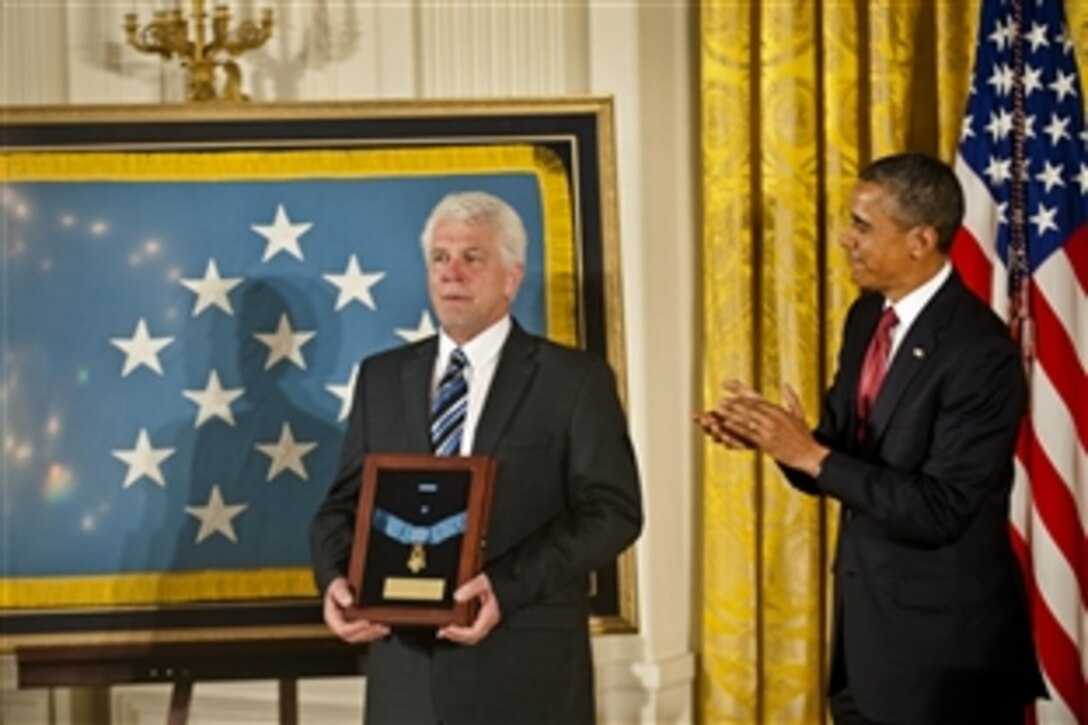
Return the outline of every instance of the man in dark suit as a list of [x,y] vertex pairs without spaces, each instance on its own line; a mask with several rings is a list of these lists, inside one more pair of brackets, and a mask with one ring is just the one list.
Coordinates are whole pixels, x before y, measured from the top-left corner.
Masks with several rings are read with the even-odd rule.
[[1001,320],[963,286],[946,257],[965,210],[962,191],[950,167],[917,153],[879,159],[863,171],[851,200],[851,222],[839,240],[850,256],[853,279],[864,291],[847,315],[836,376],[824,399],[818,427],[810,433],[796,394],[786,385],[781,407],[734,380],[716,410],[695,416],[710,435],[730,448],[755,448],[773,457],[796,489],[837,499],[842,506],[835,573],[830,705],[836,723],[1022,723],[1026,704],[1045,694],[1032,643],[1023,584],[1008,532],[1008,509],[1013,477],[1013,450],[1027,394],[1018,351]]
[[[525,333],[508,314],[522,278],[527,239],[520,217],[502,199],[476,192],[447,196],[433,210],[422,237],[432,304],[442,325],[439,336],[373,356],[361,365],[339,472],[312,525],[311,540],[317,584],[324,597],[324,620],[345,642],[369,642],[366,715],[369,722],[590,723],[595,715],[589,631],[588,575],[612,560],[641,532],[642,514],[638,472],[611,370],[601,358]],[[449,360],[464,354],[468,394],[460,442],[452,453],[489,455],[498,461],[498,471],[483,571],[456,591],[457,601],[478,601],[479,613],[469,627],[447,626],[436,630],[394,629],[352,617],[347,609],[354,599],[345,575],[354,528],[361,464],[368,453],[431,453],[429,409]]]

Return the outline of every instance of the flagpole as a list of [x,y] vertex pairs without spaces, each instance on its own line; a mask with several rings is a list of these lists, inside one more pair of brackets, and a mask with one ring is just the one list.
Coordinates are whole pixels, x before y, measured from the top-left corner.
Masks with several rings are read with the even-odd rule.
[[1020,346],[1025,372],[1030,378],[1034,349],[1034,327],[1031,314],[1030,297],[1030,274],[1028,249],[1026,188],[1029,182],[1026,164],[1026,105],[1024,83],[1024,13],[1023,0],[1012,0],[1015,23],[1012,33],[1013,79],[1012,90],[1013,118],[1012,169],[1010,208],[1010,238],[1008,256],[1008,280],[1010,301],[1009,322],[1012,335]]

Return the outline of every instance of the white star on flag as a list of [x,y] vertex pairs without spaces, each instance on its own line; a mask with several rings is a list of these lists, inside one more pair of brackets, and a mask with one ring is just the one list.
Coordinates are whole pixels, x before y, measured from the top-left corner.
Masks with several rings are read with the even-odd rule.
[[1034,126],[1036,119],[1034,115],[1028,115],[1024,120],[1024,126],[1025,138],[1032,139],[1036,137]]
[[131,338],[111,338],[110,342],[124,352],[126,357],[122,372],[122,377],[126,377],[135,369],[141,365],[145,365],[159,375],[163,375],[163,369],[157,355],[161,349],[173,342],[174,337],[150,337],[145,318],[140,318]]
[[1052,113],[1050,123],[1044,128],[1044,132],[1051,137],[1051,144],[1056,146],[1062,139],[1069,138],[1068,126],[1071,119],[1070,117],[1060,117],[1056,114]]
[[119,449],[111,451],[112,455],[128,465],[128,470],[122,488],[127,488],[145,475],[160,486],[165,487],[166,484],[159,465],[175,452],[175,448],[153,448],[146,429],[141,427],[133,449]]
[[1029,217],[1029,221],[1037,227],[1036,233],[1041,237],[1047,230],[1058,230],[1058,226],[1055,223],[1055,216],[1058,210],[1056,206],[1049,209],[1042,203],[1040,203],[1035,214]]
[[1076,95],[1075,85],[1076,75],[1072,73],[1066,75],[1060,68],[1056,73],[1056,80],[1047,86],[1057,94],[1058,103],[1062,102],[1066,95]]
[[340,422],[346,419],[349,414],[354,396],[354,391],[357,380],[360,365],[356,364],[352,369],[347,383],[343,384],[327,384],[326,389],[340,400],[340,408],[337,421]]
[[288,468],[304,480],[308,480],[308,474],[302,459],[318,446],[316,442],[296,442],[290,424],[285,422],[282,427],[280,439],[275,443],[254,445],[258,450],[272,459],[266,481],[270,481]]
[[1035,176],[1036,180],[1043,182],[1046,192],[1049,193],[1054,186],[1066,186],[1061,176],[1063,169],[1063,164],[1054,165],[1048,160],[1044,160],[1044,170]]
[[1036,51],[1041,47],[1048,46],[1049,42],[1046,36],[1047,28],[1045,24],[1033,22],[1031,31],[1024,36],[1030,42],[1032,51]]
[[205,422],[214,416],[226,421],[229,425],[234,426],[235,422],[230,406],[233,401],[244,394],[244,388],[230,389],[223,389],[217,372],[214,368],[210,373],[205,389],[182,390],[182,394],[199,406],[194,428],[198,428]]
[[961,124],[960,141],[976,136],[972,127],[973,119],[971,115],[966,116]]
[[185,512],[200,520],[200,527],[194,542],[198,544],[213,534],[218,533],[237,544],[237,537],[233,527],[232,520],[248,508],[248,504],[225,505],[218,485],[213,485],[208,502],[205,506],[185,506]]
[[301,351],[301,347],[314,337],[317,332],[311,331],[294,332],[286,313],[281,313],[277,330],[273,333],[253,333],[255,337],[269,348],[269,354],[266,361],[265,370],[270,369],[281,360],[288,359],[300,368],[305,370],[307,366]]
[[1078,175],[1072,178],[1079,184],[1082,195],[1088,194],[1088,165],[1081,163]]
[[1042,68],[1034,68],[1029,65],[1026,65],[1023,79],[1025,94],[1028,98],[1036,90],[1042,90],[1043,86],[1042,79]]
[[996,92],[1001,95],[1008,95],[1011,91],[1013,83],[1013,69],[1006,64],[1000,67],[995,66],[991,76],[987,81],[988,84],[994,87]]
[[352,254],[349,258],[345,272],[341,274],[326,274],[322,276],[339,289],[339,293],[335,308],[337,312],[351,302],[356,300],[372,310],[377,309],[371,293],[370,288],[385,276],[385,272],[364,273],[359,266],[356,255]]
[[429,315],[428,311],[424,310],[421,315],[419,325],[415,328],[396,328],[395,331],[398,336],[410,343],[425,339],[434,335],[436,331]]
[[192,314],[193,318],[213,304],[228,314],[234,314],[228,295],[233,288],[242,283],[242,278],[221,278],[215,259],[211,257],[208,261],[203,279],[187,278],[180,279],[181,283],[197,295]]
[[996,23],[995,29],[992,34],[987,37],[992,40],[999,49],[1003,49],[1011,40],[1014,33],[1014,25],[1011,19],[1008,25],[1004,25],[1000,22]]
[[991,183],[997,186],[1011,178],[1011,159],[997,159],[990,155],[989,164],[983,173],[990,179]]
[[250,224],[251,228],[267,240],[262,262],[266,262],[280,252],[287,252],[299,260],[303,260],[303,255],[298,239],[312,228],[312,223],[292,223],[283,204],[278,204],[274,222],[270,225]]
[[986,127],[986,131],[990,133],[994,141],[1005,138],[1011,132],[1013,125],[1013,115],[1004,109],[1001,109],[995,114],[991,111],[990,120]]

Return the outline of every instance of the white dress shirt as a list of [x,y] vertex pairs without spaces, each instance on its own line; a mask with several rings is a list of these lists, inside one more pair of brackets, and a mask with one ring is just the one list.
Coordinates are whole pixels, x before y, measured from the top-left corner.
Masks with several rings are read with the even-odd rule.
[[[460,347],[469,362],[464,370],[468,391],[468,402],[461,442],[460,455],[467,455],[471,453],[477,425],[492,382],[502,348],[509,334],[512,324],[508,314]],[[440,331],[438,353],[435,361],[431,386],[431,400],[437,390],[439,382],[449,363],[449,356],[458,346],[444,331]]]
[[[906,295],[897,302],[891,305],[895,311],[898,322],[892,332],[892,344],[888,359],[889,366],[911,326],[929,302],[952,273],[951,263],[945,262],[940,271],[923,284]],[[889,305],[886,299],[885,308]]]

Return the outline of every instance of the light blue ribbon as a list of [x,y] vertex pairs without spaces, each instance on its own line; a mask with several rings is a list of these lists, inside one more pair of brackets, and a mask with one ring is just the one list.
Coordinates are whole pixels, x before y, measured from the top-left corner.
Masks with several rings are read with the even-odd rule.
[[465,531],[467,519],[467,512],[462,512],[450,516],[429,526],[414,525],[381,508],[375,508],[372,519],[373,526],[388,537],[402,544],[416,544],[437,545]]

